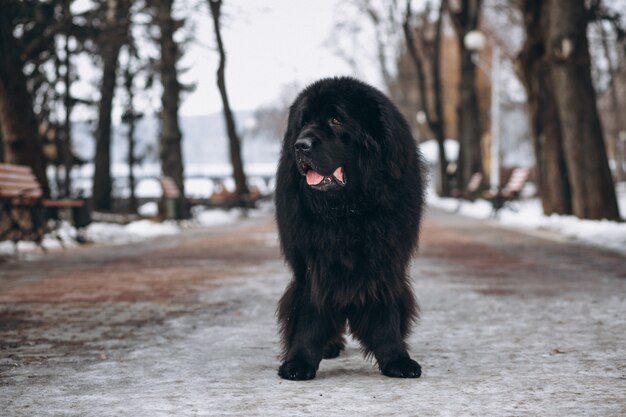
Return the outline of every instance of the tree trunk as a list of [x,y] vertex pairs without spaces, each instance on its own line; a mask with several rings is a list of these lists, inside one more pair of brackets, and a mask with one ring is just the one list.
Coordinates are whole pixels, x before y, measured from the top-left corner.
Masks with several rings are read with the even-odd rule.
[[609,133],[611,139],[609,142],[611,146],[615,160],[615,181],[618,182],[624,181],[625,178],[623,166],[624,160],[623,150],[620,145],[619,133],[626,128],[626,120],[623,119],[626,114],[622,114],[622,103],[621,105],[618,89],[618,79],[619,75],[618,71],[620,58],[618,55],[618,64],[614,62],[606,31],[603,24],[600,23],[601,38],[605,56],[607,61],[608,71],[610,78],[608,89],[611,102],[611,111],[613,118],[613,125]]
[[229,140],[231,162],[236,186],[236,193],[241,201],[245,200],[249,194],[246,178],[241,157],[240,142],[237,132],[234,118],[230,106],[225,81],[225,73],[226,57],[221,36],[220,25],[221,1],[208,0],[212,16],[220,59],[217,75],[217,83],[220,93],[223,105],[223,112]]
[[517,60],[519,77],[523,81],[526,91],[529,117],[536,162],[536,182],[541,200],[544,214],[572,214],[570,185],[562,147],[562,138],[560,122],[554,96],[554,91],[544,48],[545,20],[541,18],[546,4],[538,0],[525,0],[522,9],[526,34],[526,40]]
[[[65,173],[64,188],[63,196],[69,197],[71,193],[71,171],[73,167],[72,137],[71,114],[73,109],[73,105],[71,95],[71,63],[69,41],[69,35],[65,35],[65,52],[63,66],[65,67],[65,71],[63,79],[65,88],[64,97],[64,108],[65,112],[64,129],[63,161]],[[66,7],[65,13],[71,18],[69,7],[69,2],[66,2],[64,6]]]
[[107,25],[104,37],[101,41],[101,55],[103,63],[103,70],[100,88],[100,102],[98,108],[98,123],[96,133],[96,144],[95,167],[93,183],[93,207],[97,210],[108,211],[112,210],[112,199],[111,156],[112,106],[116,84],[116,77],[119,53],[125,38],[126,29],[124,23],[127,19],[128,8],[123,0],[107,0]]
[[[441,53],[441,40],[444,3],[440,6],[438,19],[435,25],[435,37],[432,54],[429,60],[429,65],[431,85],[429,89],[426,82],[424,59],[426,54],[422,40],[416,41],[413,36],[414,29],[411,24],[412,17],[411,0],[407,0],[403,28],[404,37],[408,52],[415,69],[421,107],[424,112],[429,129],[434,135],[437,142],[438,150],[439,173],[440,181],[438,185],[438,192],[440,196],[449,196],[450,194],[447,172],[448,163],[445,148],[445,131],[442,94],[440,61]],[[434,103],[432,112],[428,100],[429,90],[434,98]],[[427,29],[422,27],[422,31]]]
[[103,60],[104,64],[100,90],[100,101],[98,109],[99,114],[96,135],[96,143],[95,170],[93,184],[93,203],[94,209],[108,211],[112,209],[112,202],[111,193],[112,189],[111,168],[111,122],[112,105],[116,82],[116,74],[117,64],[120,47],[112,43],[105,47],[103,54]]
[[171,177],[179,188],[180,194],[178,205],[178,215],[182,218],[188,218],[189,214],[185,197],[184,176],[184,168],[181,145],[182,139],[178,116],[181,87],[178,78],[177,62],[180,56],[179,48],[174,38],[174,34],[179,27],[179,22],[175,20],[172,15],[173,0],[159,0],[155,2],[157,15],[157,21],[160,31],[160,44],[161,52],[160,75],[163,88],[162,97],[162,108],[160,116],[161,127],[160,136],[160,158],[163,175]]
[[436,117],[438,121],[437,128],[434,133],[438,144],[438,153],[441,182],[441,189],[440,187],[441,196],[445,197],[450,195],[449,185],[447,172],[448,164],[445,148],[445,118],[443,108],[443,92],[441,80],[441,58],[442,36],[442,30],[444,11],[445,6],[443,0],[440,5],[438,16],[435,29],[435,39],[433,55],[431,62],[431,71],[433,83],[434,109]]
[[554,87],[555,96],[563,137],[563,146],[571,186],[573,214],[581,218],[619,220],[619,214],[613,181],[608,163],[601,125],[596,105],[596,98],[591,77],[589,48],[586,31],[588,20],[588,14],[583,0],[574,0],[568,3],[568,7],[564,7],[561,1],[549,0],[546,50]]
[[572,214],[571,190],[564,156],[561,129],[558,112],[554,100],[552,80],[544,63],[538,63],[538,67],[531,69],[535,74],[528,91],[528,102],[537,168],[537,183],[542,203],[544,214]]
[[137,211],[138,206],[135,192],[136,180],[134,173],[134,168],[136,164],[135,149],[135,129],[137,120],[140,116],[135,113],[134,104],[134,75],[131,69],[130,60],[132,59],[130,51],[128,55],[129,61],[125,69],[124,78],[124,82],[127,94],[127,101],[125,114],[127,123],[128,165],[129,172],[128,181],[130,194],[129,195],[129,212],[135,214]]
[[472,52],[466,48],[464,41],[466,34],[477,28],[482,4],[482,0],[461,0],[458,11],[452,10],[447,1],[446,4],[457,35],[460,53],[459,101],[457,110],[458,114],[458,140],[460,145],[457,172],[459,184],[463,187],[474,173],[483,173],[481,150],[481,139],[482,129],[475,80],[476,67],[472,60]]
[[0,123],[0,163],[1,163],[5,162],[4,151],[4,146],[2,134],[2,127]]
[[5,162],[30,166],[42,187],[45,195],[49,195],[49,189],[42,146],[38,133],[37,122],[33,109],[31,96],[27,88],[26,79],[23,72],[23,63],[19,56],[18,44],[12,33],[14,26],[11,17],[12,13],[4,7],[0,15],[0,126],[2,132]]
[[376,7],[369,1],[365,1],[358,5],[362,11],[370,20],[375,31],[375,35],[377,59],[381,75],[386,89],[390,91],[393,81],[393,77],[388,67],[388,61],[386,52],[387,46],[384,44],[382,22],[383,22]]
[[[459,175],[459,184],[465,185],[474,173],[483,173],[481,146],[481,136],[482,132],[475,80],[476,67],[471,58],[472,52],[461,46],[460,69],[458,116],[458,132],[460,149],[458,169]],[[459,43],[463,46],[463,38],[467,32],[463,32],[459,37]]]

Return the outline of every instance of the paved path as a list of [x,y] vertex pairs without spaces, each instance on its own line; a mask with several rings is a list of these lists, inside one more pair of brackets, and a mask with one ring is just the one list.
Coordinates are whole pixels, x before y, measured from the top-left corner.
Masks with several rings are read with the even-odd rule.
[[339,359],[323,361],[316,380],[305,382],[283,381],[276,376],[278,346],[274,314],[275,304],[289,278],[279,253],[271,214],[263,214],[232,227],[187,231],[181,235],[127,246],[82,248],[41,257],[38,261],[0,264],[0,416],[69,415],[147,415],[304,415],[535,416],[626,416],[626,259],[622,256],[580,246],[559,244],[433,210],[428,214],[419,255],[411,271],[422,309],[422,320],[410,340],[412,354],[424,367],[420,380],[399,380],[382,377],[372,362],[365,361],[353,341]]

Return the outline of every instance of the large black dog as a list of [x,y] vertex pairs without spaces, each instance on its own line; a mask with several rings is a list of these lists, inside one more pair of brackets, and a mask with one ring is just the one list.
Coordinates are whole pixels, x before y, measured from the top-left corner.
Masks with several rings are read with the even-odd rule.
[[413,321],[417,318],[418,308],[408,279],[407,268],[418,241],[418,232],[423,203],[422,164],[408,124],[393,103],[379,91],[353,78],[323,78],[301,92],[291,107],[277,175],[276,198],[277,221],[283,253],[293,272],[293,279],[279,302],[278,313],[284,350],[279,375],[284,379],[303,380],[314,378],[321,359],[337,357],[344,346],[343,334],[348,322],[350,331],[362,344],[364,352],[375,357],[382,373],[389,376],[413,378],[421,375],[420,365],[409,357],[405,340]]

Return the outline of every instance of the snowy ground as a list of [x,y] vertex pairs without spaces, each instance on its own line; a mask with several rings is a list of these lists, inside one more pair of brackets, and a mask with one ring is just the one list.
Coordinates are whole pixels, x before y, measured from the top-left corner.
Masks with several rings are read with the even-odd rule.
[[[160,236],[178,234],[184,229],[198,227],[211,227],[232,224],[242,217],[242,213],[238,210],[225,211],[216,209],[210,210],[197,207],[201,210],[194,210],[194,218],[190,221],[179,222],[171,221],[158,222],[146,219],[134,221],[125,225],[105,222],[93,222],[85,229],[84,236],[89,242],[97,244],[123,244],[131,242],[136,242]],[[18,251],[23,259],[36,259],[41,255],[41,251],[34,242],[22,241],[18,243]],[[74,239],[77,231],[65,221],[57,232],[58,236],[63,240],[63,245],[70,247],[78,245]],[[49,234],[44,237],[43,246],[47,249],[59,249],[62,245],[54,235]],[[11,241],[0,241],[0,255],[12,255],[15,251],[15,247]]]
[[[554,238],[566,240],[573,240],[618,251],[626,255],[626,223],[621,223],[605,220],[599,221],[583,220],[573,216],[563,216],[557,215],[545,216],[542,210],[541,203],[537,198],[532,199],[524,199],[510,204],[500,211],[498,217],[494,222],[501,225],[527,231],[547,232],[552,233]],[[492,206],[490,202],[480,199],[473,202],[459,200],[452,198],[440,198],[431,191],[428,197],[429,206],[470,217],[481,219],[490,219],[492,212]],[[626,220],[626,183],[622,183],[618,188],[617,193],[622,218]]]
[[[284,381],[277,377],[278,340],[274,314],[275,305],[290,276],[280,259],[270,214],[249,220],[233,232],[225,229],[211,246],[199,240],[184,245],[186,234],[176,235],[168,246],[179,248],[185,266],[208,276],[217,267],[237,274],[210,281],[216,286],[182,302],[176,296],[156,303],[143,296],[140,302],[52,304],[25,303],[39,287],[29,279],[9,287],[0,298],[0,310],[23,312],[14,323],[3,330],[8,337],[23,337],[26,341],[1,349],[0,402],[6,415],[135,415],[382,416],[621,416],[626,415],[626,317],[626,285],[623,256],[574,245],[558,243],[493,227],[487,223],[430,210],[424,230],[420,254],[411,271],[423,315],[410,342],[412,355],[423,365],[423,377],[417,380],[383,378],[372,362],[364,360],[353,340],[338,359],[322,362],[316,379],[305,382]],[[46,321],[29,319],[25,312],[41,308],[45,313],[97,309],[102,319],[110,309],[114,318],[124,315],[133,328],[132,336],[119,339],[120,329],[110,328],[84,346],[79,343],[86,331],[80,332],[80,313],[68,326],[79,332],[72,343],[52,343],[55,332],[68,331],[55,323],[40,337],[35,329]],[[186,313],[139,326],[142,316],[180,308]],[[148,266],[163,256],[163,243],[152,258],[145,243],[141,257]],[[140,275],[144,265],[132,259],[126,262]],[[170,277],[170,283],[185,279],[186,268]],[[116,262],[110,254],[107,274],[114,275]],[[17,283],[25,272],[16,268],[11,278]],[[37,356],[31,363],[23,360],[24,355]],[[246,238],[243,243],[233,238],[233,233]],[[172,275],[165,262],[161,273]],[[17,366],[7,369],[7,362],[14,361]],[[48,352],[42,359],[36,349]],[[88,272],[78,274],[84,281]]]

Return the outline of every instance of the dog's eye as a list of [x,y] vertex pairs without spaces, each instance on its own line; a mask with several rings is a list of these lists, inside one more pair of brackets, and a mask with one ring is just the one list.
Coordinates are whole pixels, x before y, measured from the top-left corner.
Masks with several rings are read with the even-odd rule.
[[336,117],[331,117],[330,119],[330,123],[331,125],[340,126],[342,125],[341,121]]

